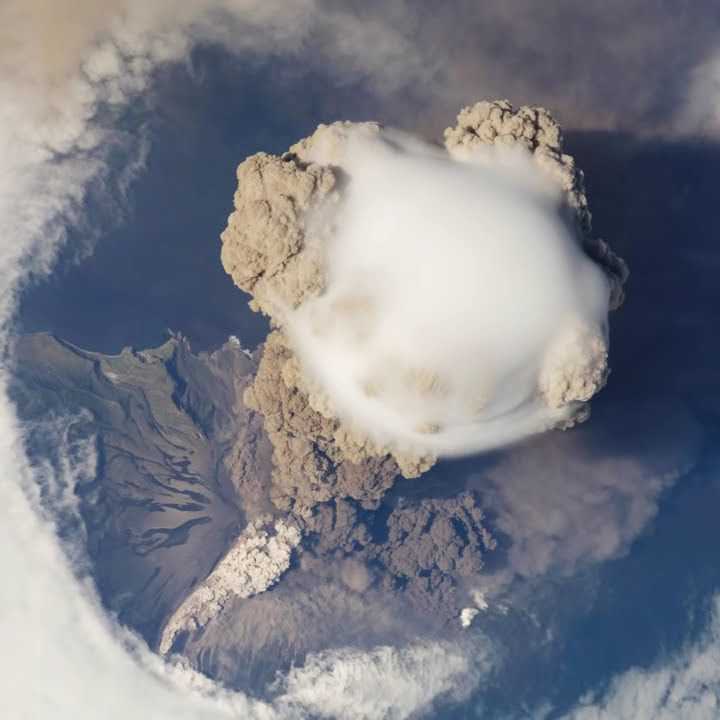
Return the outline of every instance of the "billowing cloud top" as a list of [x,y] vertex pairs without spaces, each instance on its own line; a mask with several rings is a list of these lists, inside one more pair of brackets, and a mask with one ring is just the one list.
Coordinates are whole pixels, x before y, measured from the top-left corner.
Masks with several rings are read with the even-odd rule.
[[[273,340],[285,348],[274,391],[306,399],[313,417],[306,427],[317,439],[317,424],[339,460],[357,461],[392,454],[404,475],[419,474],[439,455],[461,454],[496,447],[549,428],[567,426],[587,417],[587,403],[607,378],[607,310],[619,306],[628,269],[601,240],[593,240],[582,178],[571,157],[563,153],[559,127],[545,110],[525,107],[516,112],[506,101],[479,103],[460,112],[457,126],[447,130],[445,151],[373,123],[324,125],[281,157],[260,153],[240,164],[234,212],[223,235],[222,261],[238,286],[252,294],[252,306],[268,315],[281,331]],[[260,405],[250,390],[250,404]]]

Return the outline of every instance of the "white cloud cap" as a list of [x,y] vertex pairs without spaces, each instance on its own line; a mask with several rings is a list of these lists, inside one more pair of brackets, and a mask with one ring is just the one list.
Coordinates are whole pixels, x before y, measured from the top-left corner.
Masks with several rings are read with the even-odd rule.
[[415,139],[387,131],[375,134],[362,131],[351,133],[338,162],[347,180],[339,203],[319,211],[309,224],[333,226],[325,251],[327,281],[324,293],[306,300],[284,319],[284,327],[306,371],[327,397],[332,409],[349,428],[356,427],[380,446],[387,445],[404,452],[456,455],[496,447],[572,420],[605,381],[607,370],[606,320],[610,287],[603,271],[585,255],[561,204],[561,190],[522,149],[487,148],[479,162],[462,162]]

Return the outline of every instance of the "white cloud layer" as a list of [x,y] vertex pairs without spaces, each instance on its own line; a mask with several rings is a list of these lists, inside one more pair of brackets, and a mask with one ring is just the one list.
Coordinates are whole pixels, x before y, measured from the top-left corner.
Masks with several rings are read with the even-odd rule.
[[466,698],[479,681],[481,672],[488,669],[488,657],[476,655],[471,662],[459,648],[435,643],[417,643],[401,650],[385,646],[367,652],[344,650],[312,656],[302,669],[293,670],[283,682],[285,690],[281,700],[292,705],[299,704],[312,714],[322,718],[341,718],[345,720],[364,720],[368,718],[382,718],[388,720],[403,720],[423,709],[430,709],[437,698],[458,702]]
[[709,626],[698,641],[668,659],[649,668],[633,668],[614,679],[603,693],[585,698],[580,704],[566,715],[562,720],[715,720],[720,714],[720,595],[714,601],[712,616]]

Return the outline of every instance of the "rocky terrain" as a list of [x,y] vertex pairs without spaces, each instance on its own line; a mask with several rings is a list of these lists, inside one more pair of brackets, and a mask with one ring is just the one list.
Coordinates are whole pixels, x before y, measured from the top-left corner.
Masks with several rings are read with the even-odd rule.
[[[75,488],[87,535],[87,548],[104,601],[124,621],[154,643],[161,625],[197,582],[203,581],[247,521],[247,515],[268,507],[258,490],[268,483],[270,449],[259,425],[244,408],[240,399],[255,363],[236,342],[229,342],[214,353],[194,355],[185,340],[174,336],[158,348],[140,352],[127,349],[117,356],[107,356],[82,350],[44,333],[22,337],[17,344],[17,381],[13,392],[22,417],[34,429],[32,453],[41,462],[51,450],[45,441],[48,425],[59,426],[94,442],[96,473]],[[58,476],[64,458],[55,458]]]
[[[277,669],[341,641],[369,644],[411,637],[421,622],[427,633],[460,632],[460,610],[471,601],[469,581],[481,572],[486,554],[496,547],[475,494],[431,499],[388,497],[395,473],[364,465],[336,484],[291,511],[273,504],[272,448],[260,414],[244,405],[243,396],[258,362],[233,338],[215,352],[194,354],[184,337],[172,336],[158,348],[109,356],[82,350],[45,333],[21,337],[16,348],[17,376],[12,395],[30,431],[30,452],[38,464],[48,464],[46,494],[65,486],[77,506],[79,521],[68,515],[63,529],[71,548],[86,543],[89,566],[105,605],[161,652],[182,652],[196,667],[235,686],[271,680]],[[84,448],[85,472],[78,467],[80,446]]]

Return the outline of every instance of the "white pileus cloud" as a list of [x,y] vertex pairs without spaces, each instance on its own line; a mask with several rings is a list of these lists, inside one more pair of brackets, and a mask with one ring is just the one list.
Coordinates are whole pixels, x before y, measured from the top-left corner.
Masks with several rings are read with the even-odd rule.
[[[348,179],[337,204],[321,208],[309,226],[333,224],[325,248],[327,281],[324,292],[287,315],[284,326],[303,365],[349,428],[356,427],[378,445],[418,454],[454,455],[488,449],[573,420],[585,403],[604,383],[607,370],[606,330],[609,290],[604,272],[583,253],[571,220],[563,212],[561,190],[523,150],[488,147],[479,157],[463,162],[409,137],[388,131],[372,133],[362,126],[348,135],[347,146],[336,161]],[[309,159],[325,163],[319,129]]]

